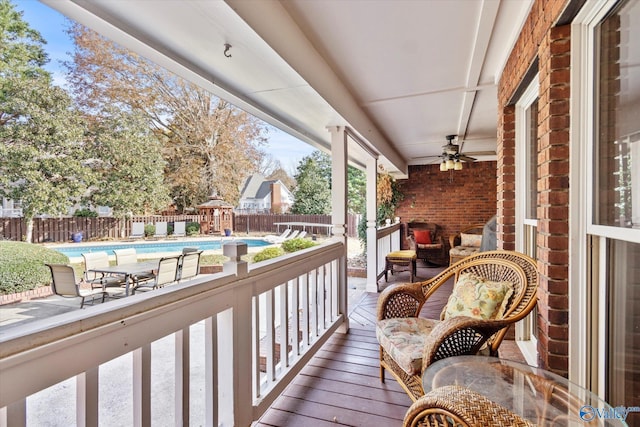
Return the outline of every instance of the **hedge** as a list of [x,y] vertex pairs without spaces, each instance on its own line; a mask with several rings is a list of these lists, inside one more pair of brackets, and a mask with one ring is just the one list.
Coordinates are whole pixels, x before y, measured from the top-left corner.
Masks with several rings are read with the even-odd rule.
[[24,242],[0,241],[0,294],[10,294],[30,290],[42,286],[50,285],[51,279],[51,275],[46,263],[61,263],[65,264],[69,263],[68,257],[54,250],[38,245]]

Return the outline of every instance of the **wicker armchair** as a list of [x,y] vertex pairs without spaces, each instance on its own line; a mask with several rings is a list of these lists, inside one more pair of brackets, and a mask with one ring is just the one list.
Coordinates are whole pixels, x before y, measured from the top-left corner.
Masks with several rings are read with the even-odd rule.
[[[385,369],[391,373],[414,401],[425,394],[422,385],[422,373],[431,363],[444,358],[459,355],[476,354],[485,346],[490,355],[495,355],[510,325],[524,318],[535,307],[538,278],[535,261],[526,255],[511,251],[489,251],[473,255],[449,267],[430,280],[393,286],[385,289],[378,298],[376,335],[380,344],[380,378],[383,383]],[[504,313],[499,319],[487,320],[464,316],[452,317],[446,320],[439,320],[418,318],[421,309],[430,296],[451,277],[457,281],[461,273],[471,273],[492,281],[510,281],[513,285],[513,293],[507,299]],[[388,327],[393,321],[407,327],[403,338],[410,337],[410,344],[401,350],[389,343],[400,337],[389,336],[393,333]]]
[[516,414],[481,395],[463,387],[452,385],[438,388],[428,393],[413,403],[405,415],[403,423],[403,427],[439,427],[443,426],[462,427],[506,426],[515,427],[529,427],[534,425]]
[[[449,252],[450,260],[449,264],[451,265],[467,256],[472,255],[480,251],[482,237],[484,224],[475,224],[463,229],[457,234],[449,236],[449,240],[450,248]],[[466,239],[469,237],[474,237],[478,235],[478,239]],[[466,235],[464,240],[461,235]]]
[[[430,256],[438,259],[442,257],[444,245],[441,228],[438,224],[425,222],[411,222],[407,224],[407,235],[406,237],[409,244],[409,249],[416,251],[417,258],[423,260],[429,264],[434,264],[427,259]],[[417,240],[414,231],[429,231],[431,243],[422,243]]]

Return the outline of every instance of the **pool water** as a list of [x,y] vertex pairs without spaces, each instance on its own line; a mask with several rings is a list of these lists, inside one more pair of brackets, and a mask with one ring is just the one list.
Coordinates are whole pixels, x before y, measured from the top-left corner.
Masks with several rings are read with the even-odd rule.
[[[138,254],[149,254],[173,252],[180,253],[184,247],[193,247],[202,250],[217,250],[221,249],[221,240],[194,240],[192,241],[182,241],[146,243],[140,242],[113,244],[97,245],[74,245],[55,247],[51,248],[71,258],[81,257],[83,253],[98,252],[106,252],[110,255],[113,255],[112,251],[118,249],[135,248]],[[237,239],[233,242],[244,242],[250,247],[261,247],[271,245],[269,242],[259,239]]]

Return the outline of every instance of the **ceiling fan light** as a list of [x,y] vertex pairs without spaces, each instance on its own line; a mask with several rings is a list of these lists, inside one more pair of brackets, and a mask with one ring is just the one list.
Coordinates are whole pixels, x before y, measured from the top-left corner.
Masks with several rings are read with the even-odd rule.
[[449,170],[454,168],[454,163],[452,159],[448,159],[446,162],[446,169]]
[[461,170],[463,169],[462,162],[461,162],[458,160],[457,159],[454,165],[454,170]]
[[443,161],[444,162],[440,163],[440,171],[445,171],[447,170],[446,163]]

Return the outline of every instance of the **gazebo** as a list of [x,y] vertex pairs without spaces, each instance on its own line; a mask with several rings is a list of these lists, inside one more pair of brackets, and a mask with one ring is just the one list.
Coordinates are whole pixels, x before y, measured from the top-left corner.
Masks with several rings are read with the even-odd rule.
[[201,233],[206,234],[212,234],[217,233],[229,235],[231,234],[233,224],[232,213],[233,207],[224,201],[214,192],[210,196],[208,201],[196,207],[203,217],[200,223]]

